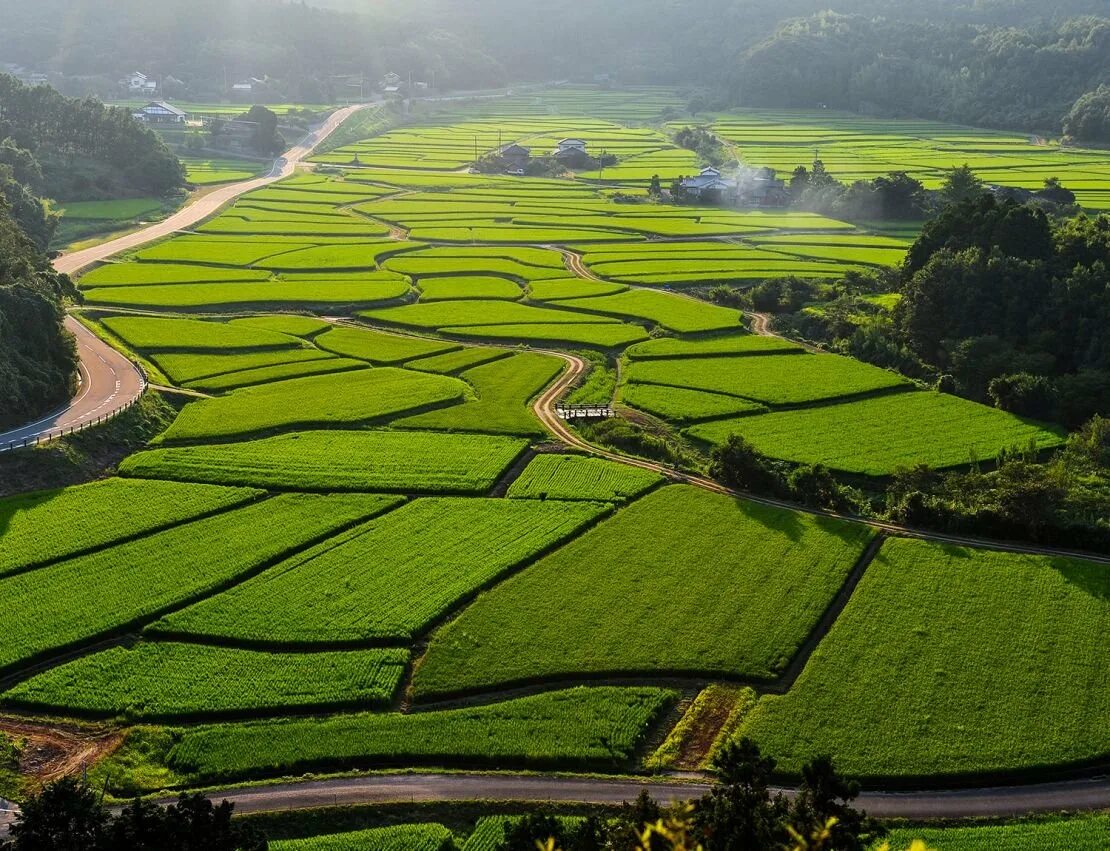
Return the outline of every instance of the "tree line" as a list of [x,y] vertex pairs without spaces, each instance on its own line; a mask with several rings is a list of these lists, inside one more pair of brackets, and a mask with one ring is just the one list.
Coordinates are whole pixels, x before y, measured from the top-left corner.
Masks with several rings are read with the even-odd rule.
[[49,86],[28,87],[12,76],[0,73],[0,160],[19,172],[14,178],[40,196],[70,200],[89,200],[144,195],[163,196],[184,185],[184,171],[179,161],[155,133],[136,122],[127,109],[108,107],[95,98],[76,99],[63,96]]
[[1110,51],[1110,18],[1091,15],[1031,26],[989,26],[958,22],[944,13],[934,21],[908,20],[897,14],[881,17],[820,12],[816,15],[784,21],[773,35],[745,51],[728,75],[727,93],[731,101],[750,106],[814,108],[824,106],[880,116],[930,118],[971,125],[1060,133],[1066,131],[1087,142],[1110,142],[1105,121],[1106,85],[1110,80],[1106,58]]
[[24,233],[4,195],[0,193],[0,428],[12,427],[32,420],[69,399],[76,385],[78,359],[74,339],[64,328],[63,297],[77,295],[68,277],[52,271],[43,251]]

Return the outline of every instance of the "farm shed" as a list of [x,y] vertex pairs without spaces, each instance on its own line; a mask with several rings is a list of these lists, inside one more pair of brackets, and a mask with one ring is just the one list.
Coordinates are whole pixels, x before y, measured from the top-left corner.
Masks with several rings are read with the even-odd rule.
[[162,124],[184,124],[187,119],[187,114],[182,110],[164,101],[158,101],[149,103],[137,111],[134,116],[139,120],[147,123]]
[[531,149],[518,144],[511,144],[501,149],[500,154],[502,162],[505,167],[510,169],[523,168],[528,164],[531,158]]

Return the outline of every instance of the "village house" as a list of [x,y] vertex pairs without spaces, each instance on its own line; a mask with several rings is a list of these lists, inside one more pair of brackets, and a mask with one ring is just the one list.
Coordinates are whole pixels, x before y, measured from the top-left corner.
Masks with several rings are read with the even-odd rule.
[[388,72],[382,79],[379,86],[383,91],[390,92],[397,92],[402,82],[401,76],[393,72]]
[[120,81],[120,86],[124,88],[132,95],[144,95],[148,96],[156,93],[158,89],[158,83],[141,72],[135,71]]
[[184,124],[187,120],[187,113],[166,102],[160,101],[153,101],[136,111],[133,115],[136,120],[150,124]]
[[773,169],[766,167],[742,173],[739,178],[726,178],[716,167],[708,166],[701,170],[697,176],[681,178],[678,182],[679,189],[689,200],[744,206],[771,207],[784,206],[788,201],[783,180],[777,178]]
[[518,144],[511,144],[501,149],[500,154],[502,164],[507,171],[521,171],[527,167],[531,159],[531,149]]
[[553,154],[554,158],[563,165],[573,168],[585,166],[589,161],[589,155],[587,151],[587,143],[583,140],[575,138],[566,138],[559,142]]
[[678,183],[685,195],[692,200],[717,199],[726,200],[735,194],[737,185],[735,181],[724,178],[719,170],[711,166],[707,166],[701,170],[697,176],[681,178]]

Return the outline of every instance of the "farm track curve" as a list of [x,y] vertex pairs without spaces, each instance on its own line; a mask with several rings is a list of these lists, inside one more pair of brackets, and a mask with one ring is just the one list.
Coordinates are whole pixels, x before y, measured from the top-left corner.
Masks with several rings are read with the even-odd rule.
[[1110,565],[1110,556],[1080,551],[1070,551],[1015,542],[1002,541],[933,532],[857,516],[823,510],[732,489],[714,480],[694,474],[681,473],[671,466],[596,446],[578,435],[556,414],[555,404],[585,373],[587,366],[585,360],[579,356],[554,350],[540,350],[565,360],[568,366],[555,382],[535,401],[534,412],[548,430],[567,445],[598,457],[662,474],[675,481],[692,485],[721,494],[732,496],[779,508],[864,524],[896,536],[909,537],[949,544],[1027,554],[1078,558]]

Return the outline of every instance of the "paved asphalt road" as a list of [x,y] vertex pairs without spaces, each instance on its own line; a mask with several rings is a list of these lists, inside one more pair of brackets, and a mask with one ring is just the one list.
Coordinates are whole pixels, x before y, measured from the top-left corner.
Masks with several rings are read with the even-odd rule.
[[[704,783],[660,780],[609,779],[563,776],[517,775],[452,773],[448,774],[393,774],[295,782],[207,793],[213,801],[233,801],[237,813],[246,813],[376,803],[476,800],[503,801],[549,801],[611,804],[633,800],[645,787],[656,800],[666,803],[698,797],[709,789]],[[1103,809],[1110,805],[1110,777],[1087,780],[1023,786],[943,791],[898,792],[864,792],[856,802],[858,807],[879,818],[923,819],[1018,816],[1036,812]],[[0,827],[10,822],[14,815],[0,800]]]
[[[394,774],[302,782],[210,793],[211,799],[234,801],[238,813],[352,804],[409,801],[477,800],[552,801],[615,803],[632,800],[646,787],[654,798],[667,803],[701,796],[709,787],[702,783],[598,779],[563,776],[446,774]],[[876,817],[951,818],[1019,815],[1039,811],[1095,809],[1110,806],[1110,778],[1088,781],[965,790],[862,794],[856,804]]]
[[[111,413],[138,398],[144,390],[143,378],[131,362],[72,318],[67,318],[66,327],[76,336],[81,361],[80,370],[81,383],[76,396],[67,406],[35,422],[0,434],[0,452],[34,439],[79,426]],[[136,248],[190,227],[215,214],[225,205],[241,195],[292,174],[298,164],[361,105],[338,110],[275,163],[268,175],[222,187],[200,197],[163,221],[113,240],[59,257],[53,264],[58,271],[72,274],[123,251]]]
[[144,379],[134,365],[125,357],[106,344],[72,317],[66,317],[66,328],[76,336],[80,360],[80,385],[76,395],[66,407],[25,426],[0,434],[0,453],[19,446],[25,440],[29,442],[64,429],[76,428],[112,413],[141,395],[144,388]]
[[64,255],[55,261],[54,266],[58,271],[72,273],[126,250],[132,249],[190,227],[216,213],[225,205],[244,194],[291,175],[298,164],[310,154],[315,147],[329,135],[353,113],[363,106],[353,106],[337,110],[318,128],[310,133],[296,146],[275,162],[269,174],[243,182],[227,185],[202,196],[166,219],[124,236],[83,250]]

